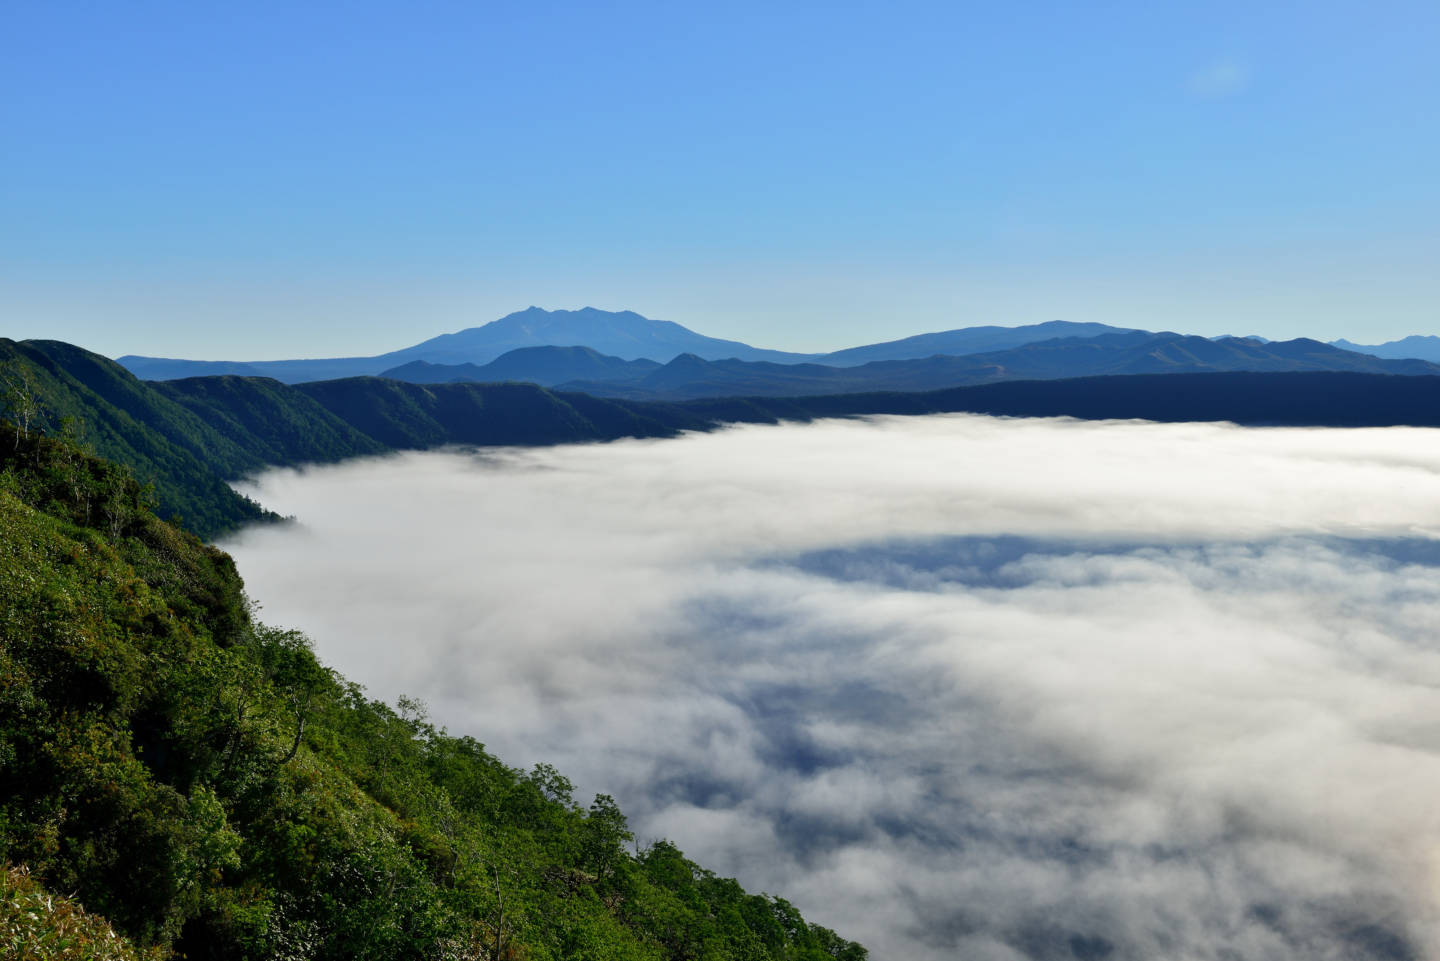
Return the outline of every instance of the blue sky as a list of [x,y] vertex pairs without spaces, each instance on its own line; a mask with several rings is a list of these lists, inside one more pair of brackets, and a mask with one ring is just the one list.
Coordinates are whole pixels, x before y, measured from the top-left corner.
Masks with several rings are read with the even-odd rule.
[[767,347],[823,350],[951,327],[1065,319],[1198,332],[1379,340],[1440,330],[1440,6],[1424,3],[636,4],[455,3],[351,4],[8,3],[0,20],[0,335],[66,339],[102,352],[241,359],[378,353],[529,306],[625,308]]

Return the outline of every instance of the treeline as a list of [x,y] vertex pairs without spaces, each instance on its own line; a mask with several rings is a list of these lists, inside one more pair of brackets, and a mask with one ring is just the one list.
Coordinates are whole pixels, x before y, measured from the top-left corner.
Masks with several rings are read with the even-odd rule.
[[64,343],[0,340],[0,414],[31,411],[54,432],[66,423],[69,433],[154,485],[157,508],[208,539],[243,524],[275,517],[229,488],[228,483],[269,467],[340,461],[346,458],[445,445],[528,445],[673,436],[682,431],[707,431],[728,423],[767,423],[841,416],[967,412],[996,415],[1232,422],[1250,425],[1343,426],[1440,426],[1440,377],[1338,372],[1155,374],[1005,382],[943,390],[774,398],[725,398],[666,403],[607,399],[524,384],[451,383],[422,385],[369,377],[286,385],[268,378],[224,376],[144,383],[112,361]]
[[[637,845],[616,803],[603,795],[582,806],[564,776],[544,764],[527,773],[508,767],[476,741],[437,730],[417,703],[382,704],[317,661],[303,635],[257,623],[248,608],[230,557],[153,514],[150,495],[128,470],[20,425],[0,422],[0,812],[0,859],[8,864],[0,913],[12,955],[54,958],[182,956],[192,959],[764,959],[858,961],[865,949],[805,920],[783,899],[752,893],[693,864],[668,841]],[[126,941],[109,945],[104,918]]]

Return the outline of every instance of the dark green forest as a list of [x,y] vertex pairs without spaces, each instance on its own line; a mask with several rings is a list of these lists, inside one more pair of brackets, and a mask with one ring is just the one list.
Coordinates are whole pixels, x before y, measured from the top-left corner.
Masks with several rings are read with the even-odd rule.
[[146,383],[106,358],[58,341],[0,341],[0,415],[90,444],[99,455],[131,467],[140,480],[154,485],[158,513],[167,519],[177,515],[188,528],[208,539],[252,522],[279,519],[234,491],[228,484],[269,467],[333,462],[353,457],[452,444],[540,444],[670,436],[683,429],[712,429],[715,421],[670,406],[617,402],[576,394],[561,395],[529,384],[465,384],[420,386],[368,377],[290,386],[268,378],[224,376]]
[[[526,772],[506,766],[475,739],[436,729],[416,702],[387,706],[317,661],[305,636],[257,621],[230,556],[153,513],[154,493],[127,468],[23,424],[0,422],[0,778],[0,857],[7,865],[0,891],[0,951],[21,958],[362,959],[864,959],[865,949],[805,920],[782,898],[754,894],[695,865],[668,841],[637,844],[613,799],[602,795],[582,804],[564,776],[545,764]],[[283,424],[268,442],[283,444]]]

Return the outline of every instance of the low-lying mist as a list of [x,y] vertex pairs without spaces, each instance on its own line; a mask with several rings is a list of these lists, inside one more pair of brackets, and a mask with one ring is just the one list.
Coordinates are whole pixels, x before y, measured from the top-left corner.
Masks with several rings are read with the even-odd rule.
[[453,733],[471,733],[513,766],[553,762],[580,790],[615,794],[640,838],[670,837],[701,864],[792,900],[810,917],[868,945],[877,959],[1331,959],[1440,957],[1440,432],[1428,430],[1296,430],[944,416],[743,428],[658,442],[408,455],[263,476],[246,491],[300,523],[247,531],[227,543],[267,621],[308,631],[322,657],[380,697],[418,696]]

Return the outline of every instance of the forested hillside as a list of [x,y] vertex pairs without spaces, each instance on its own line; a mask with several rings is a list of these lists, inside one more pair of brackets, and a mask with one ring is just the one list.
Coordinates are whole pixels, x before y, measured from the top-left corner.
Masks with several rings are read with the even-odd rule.
[[81,438],[102,456],[131,467],[142,481],[154,484],[159,511],[165,516],[179,513],[192,528],[207,535],[267,517],[265,510],[235,493],[224,481],[264,465],[241,445],[218,434],[196,415],[152,389],[114,362],[71,345],[53,341],[13,341],[0,338],[0,414],[40,428]]
[[130,466],[142,483],[152,484],[160,516],[181,515],[186,526],[206,538],[273,515],[235,492],[228,483],[269,467],[331,462],[351,457],[449,444],[536,444],[669,436],[681,429],[710,429],[711,421],[671,406],[610,401],[578,394],[561,395],[526,384],[413,385],[374,378],[354,378],[292,387],[267,378],[224,376],[161,382],[143,382],[114,362],[74,346],[52,341],[0,341],[0,413],[91,445],[99,455]]
[[[580,804],[564,776],[544,764],[527,773],[508,767],[472,738],[437,730],[413,702],[387,707],[315,660],[305,637],[254,620],[230,557],[153,514],[129,470],[19,425],[0,422],[0,784],[0,857],[12,866],[4,877],[12,955],[49,942],[52,958],[134,957],[146,951],[198,959],[779,959],[815,961],[864,959],[864,949],[804,920],[785,900],[751,893],[698,867],[667,841],[635,845],[622,814],[608,796]],[[109,920],[128,942],[101,953],[75,940],[64,950],[64,925],[93,944],[108,930],[97,915]]]

